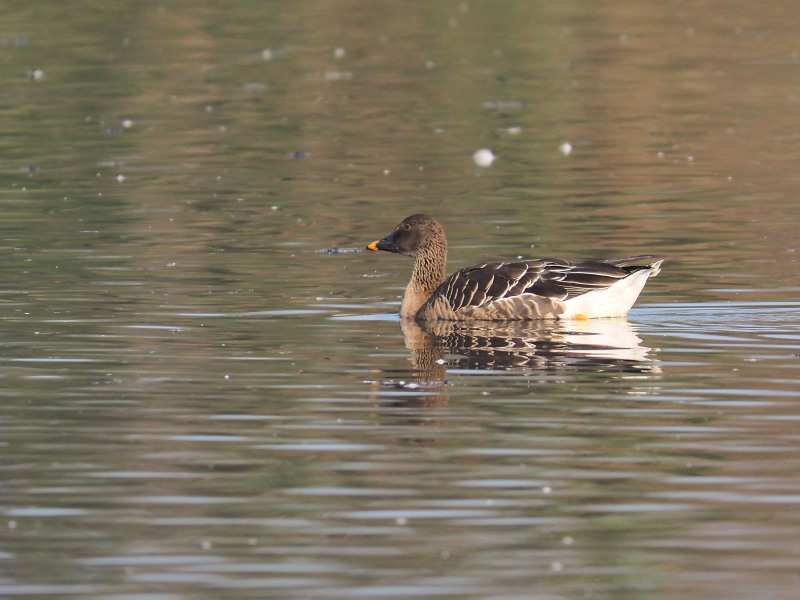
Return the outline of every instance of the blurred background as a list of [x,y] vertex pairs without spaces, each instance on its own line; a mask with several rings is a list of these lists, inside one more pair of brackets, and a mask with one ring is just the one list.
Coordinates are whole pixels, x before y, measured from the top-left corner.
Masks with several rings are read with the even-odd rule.
[[[6,597],[189,598],[696,598],[787,598],[798,594],[797,371],[800,335],[798,251],[800,130],[800,4],[784,0],[763,3],[707,0],[567,2],[131,1],[20,2],[0,2],[0,316],[0,447],[0,594]],[[597,356],[599,331],[562,331],[502,370],[490,342],[476,361],[451,359],[465,344],[428,346],[394,319],[411,264],[405,257],[360,252],[413,212],[427,212],[443,222],[450,240],[450,271],[483,259],[549,256],[579,259],[653,253],[667,256],[662,274],[650,282],[620,333],[630,354]]]

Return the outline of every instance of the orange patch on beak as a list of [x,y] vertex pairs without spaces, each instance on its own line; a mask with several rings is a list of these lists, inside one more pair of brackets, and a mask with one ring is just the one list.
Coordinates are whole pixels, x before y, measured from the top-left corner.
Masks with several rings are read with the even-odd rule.
[[377,246],[379,240],[377,240],[367,245],[367,249],[374,251],[378,251],[379,250]]

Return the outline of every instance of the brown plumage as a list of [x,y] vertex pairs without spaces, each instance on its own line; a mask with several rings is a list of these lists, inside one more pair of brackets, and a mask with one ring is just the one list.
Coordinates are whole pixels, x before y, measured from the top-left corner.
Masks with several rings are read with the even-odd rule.
[[401,316],[421,319],[460,320],[529,320],[553,318],[587,318],[625,316],[642,289],[648,276],[657,274],[663,258],[651,255],[611,260],[573,263],[559,259],[534,259],[508,263],[500,262],[481,263],[462,269],[445,279],[447,244],[445,233],[438,221],[426,215],[416,214],[403,220],[389,235],[368,245],[368,249],[404,254],[415,258],[412,275],[401,305]]

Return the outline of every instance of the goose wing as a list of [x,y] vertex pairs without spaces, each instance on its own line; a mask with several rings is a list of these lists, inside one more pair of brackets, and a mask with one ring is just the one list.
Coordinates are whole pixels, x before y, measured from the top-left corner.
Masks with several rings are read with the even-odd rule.
[[563,302],[592,291],[604,289],[637,271],[647,269],[657,272],[661,257],[644,256],[608,261],[588,261],[573,263],[559,259],[538,259],[509,263],[491,262],[474,265],[455,272],[437,289],[431,300],[435,304],[445,300],[455,315],[472,318],[504,319],[509,318],[541,318],[548,315],[555,316],[563,311]]
[[449,277],[437,290],[434,295],[445,298],[454,312],[469,307],[481,307],[501,299],[514,297],[522,294],[537,283],[542,283],[541,275],[546,266],[546,261],[531,260],[529,261],[509,263],[493,262],[479,264],[459,270]]
[[[541,276],[542,281],[554,288],[559,288],[564,291],[561,300],[566,300],[597,290],[607,288],[627,276],[632,272],[609,262],[591,261],[561,264],[552,261],[547,265]],[[533,293],[537,293],[535,283],[530,290]]]

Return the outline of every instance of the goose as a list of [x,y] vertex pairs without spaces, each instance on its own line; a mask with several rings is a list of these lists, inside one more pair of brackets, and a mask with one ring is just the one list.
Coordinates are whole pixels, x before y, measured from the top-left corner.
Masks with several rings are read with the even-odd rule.
[[388,235],[367,245],[368,250],[402,254],[414,258],[413,270],[401,304],[400,317],[426,321],[433,320],[456,321],[491,321],[625,317],[641,292],[648,278],[659,273],[663,256],[645,255],[625,258],[573,263],[562,259],[533,259],[514,262],[486,262],[460,269],[446,279],[447,241],[443,227],[436,219],[424,214],[415,214],[406,218]]

